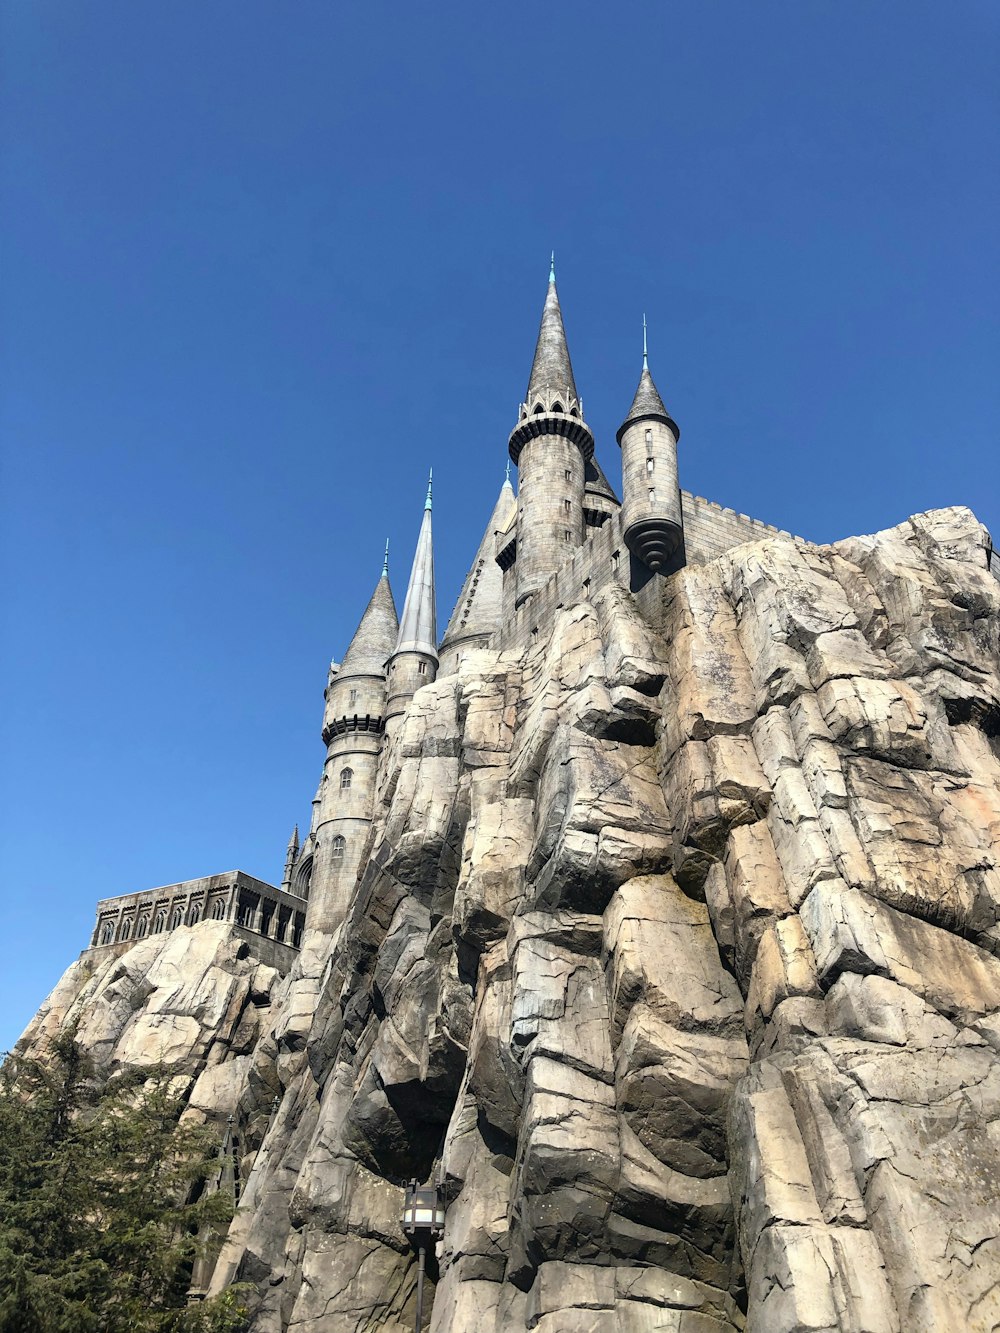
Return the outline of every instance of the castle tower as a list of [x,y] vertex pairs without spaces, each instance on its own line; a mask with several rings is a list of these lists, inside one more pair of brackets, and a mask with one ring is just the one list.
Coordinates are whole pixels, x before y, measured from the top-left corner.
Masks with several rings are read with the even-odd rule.
[[682,545],[683,532],[677,458],[678,427],[667,412],[649,371],[644,318],[643,364],[639,383],[629,412],[616,437],[622,451],[623,498],[622,526],[625,543],[633,554],[652,571],[661,572]]
[[421,526],[395,645],[388,652],[386,726],[390,726],[403,712],[416,690],[436,678],[438,663],[432,532],[432,487],[429,481]]
[[[585,539],[584,497],[586,464],[594,453],[594,437],[582,417],[582,405],[576,389],[556,287],[553,263],[525,402],[521,405],[518,423],[509,437],[509,453],[518,468],[516,570],[515,608],[532,595]],[[502,567],[510,567],[511,555],[504,552]]]
[[495,558],[498,534],[507,528],[515,508],[514,492],[508,477],[501,488],[472,565],[468,572],[443,638],[440,650],[440,674],[446,674],[456,669],[462,650],[486,646],[502,625],[503,574]]
[[372,817],[377,765],[383,738],[386,708],[385,662],[396,640],[398,625],[386,561],[380,578],[340,666],[332,665],[325,696],[323,738],[328,750],[314,806],[313,825],[292,877],[293,893],[308,888],[309,903],[308,928],[332,931],[343,920]]

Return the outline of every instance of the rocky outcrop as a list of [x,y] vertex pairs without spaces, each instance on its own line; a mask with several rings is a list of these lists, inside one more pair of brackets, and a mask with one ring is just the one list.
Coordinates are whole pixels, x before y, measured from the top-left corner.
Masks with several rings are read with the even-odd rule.
[[154,1050],[190,1075],[195,1109],[235,1103],[251,1172],[213,1281],[256,1283],[255,1333],[355,1333],[412,1328],[417,1263],[398,1226],[405,1181],[435,1178],[448,1197],[447,1227],[432,1268],[434,1333],[591,1333],[749,1329],[753,1333],[985,1333],[1000,1323],[1000,585],[988,569],[984,530],[965,509],[919,515],[891,531],[821,549],[777,535],[664,579],[659,614],[646,620],[617,585],[562,609],[524,647],[466,652],[455,672],[418,691],[383,757],[374,829],[346,920],[332,936],[308,939],[289,979],[273,986],[208,924],[183,932],[198,961],[146,940],[91,978],[68,974],[28,1036],[80,1015],[80,1032],[103,1061],[131,1062]]

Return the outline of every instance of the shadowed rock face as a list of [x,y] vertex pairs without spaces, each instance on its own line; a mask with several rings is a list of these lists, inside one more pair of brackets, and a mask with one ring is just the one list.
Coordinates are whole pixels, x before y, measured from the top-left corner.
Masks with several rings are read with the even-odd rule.
[[[417,692],[384,760],[372,839],[347,920],[333,937],[312,933],[239,1072],[239,1119],[254,1165],[214,1278],[216,1288],[237,1276],[259,1284],[253,1333],[355,1333],[412,1328],[416,1262],[398,1227],[403,1184],[412,1176],[442,1180],[450,1206],[432,1277],[434,1333],[612,1333],[617,1330],[896,1333],[993,1330],[1000,1322],[1000,741],[1000,585],[987,569],[984,531],[965,509],[923,514],[888,532],[822,549],[775,537],[665,579],[661,621],[653,631],[619,587],[561,611],[527,651],[468,653],[456,672]],[[145,1014],[168,983],[148,969],[149,994],[113,999],[66,978],[47,1023],[82,1010],[88,1040],[114,1058],[119,1004]],[[235,1050],[221,1000],[191,1039]]]

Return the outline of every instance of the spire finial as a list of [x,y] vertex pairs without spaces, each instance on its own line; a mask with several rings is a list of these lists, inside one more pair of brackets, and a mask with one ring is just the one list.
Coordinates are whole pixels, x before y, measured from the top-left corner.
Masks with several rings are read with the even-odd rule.
[[427,492],[425,503],[425,510],[432,510],[432,484],[433,470],[430,468]]
[[647,329],[645,312],[643,314],[643,370],[648,370],[647,337]]
[[554,249],[551,253],[550,265],[549,284],[555,284],[555,268]]
[[510,459],[508,458],[506,463],[505,476],[505,480],[506,484],[510,484]]
[[382,577],[388,577],[389,567],[389,540],[387,537],[385,545],[385,550],[383,567],[382,572]]

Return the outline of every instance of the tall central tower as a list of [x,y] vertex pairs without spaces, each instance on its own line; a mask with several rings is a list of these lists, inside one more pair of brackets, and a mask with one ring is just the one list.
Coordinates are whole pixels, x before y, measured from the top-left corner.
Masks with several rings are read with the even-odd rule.
[[585,539],[584,499],[586,463],[594,454],[594,437],[583,419],[582,404],[576,388],[552,266],[526,398],[520,409],[519,420],[509,438],[509,453],[518,468],[518,494],[515,608],[523,604],[568,558]]

